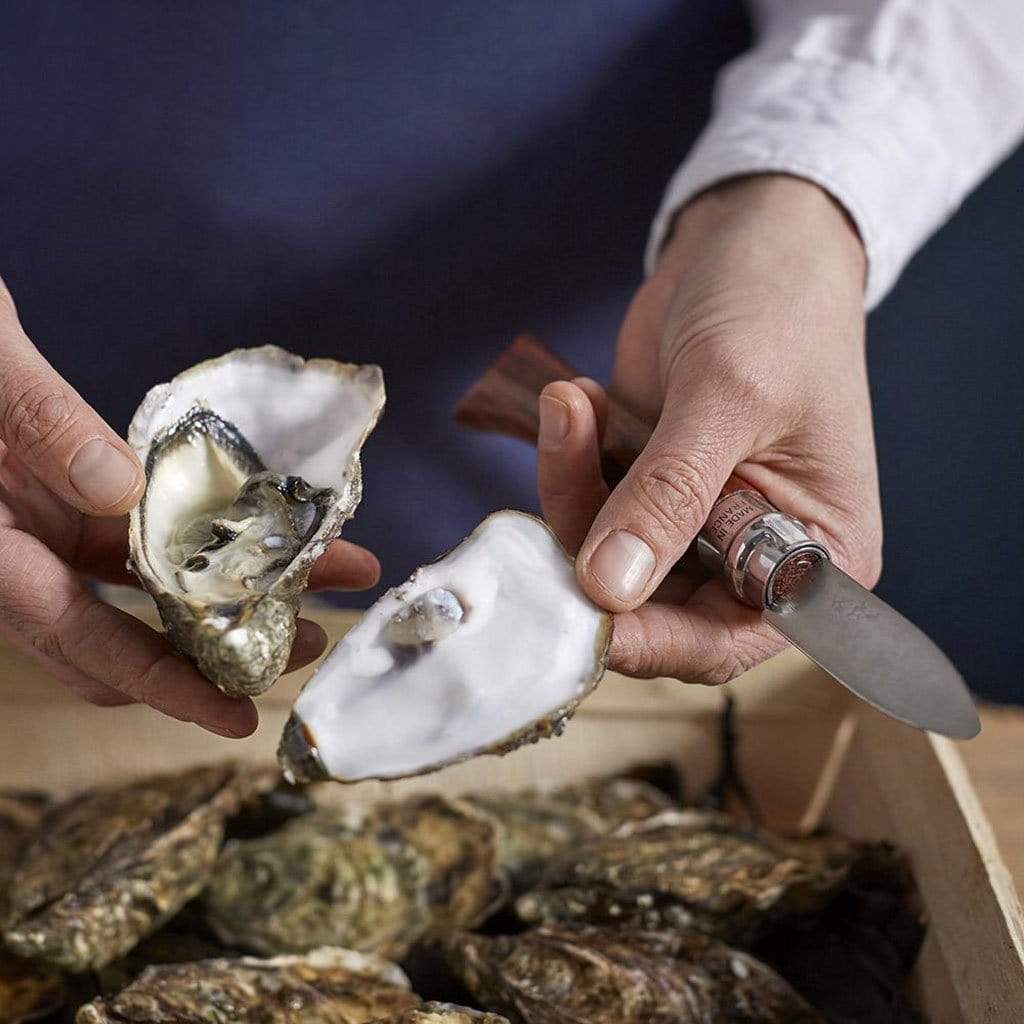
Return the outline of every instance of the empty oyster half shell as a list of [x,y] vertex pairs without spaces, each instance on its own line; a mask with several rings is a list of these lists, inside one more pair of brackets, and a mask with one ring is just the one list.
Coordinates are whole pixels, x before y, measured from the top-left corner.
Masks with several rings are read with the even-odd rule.
[[533,516],[508,509],[488,516],[461,544],[438,561],[417,570],[404,584],[387,592],[331,652],[299,695],[279,748],[279,759],[288,777],[304,780],[330,777],[343,781],[418,775],[484,753],[502,754],[539,738],[559,734],[570,716],[603,675],[611,636],[611,616],[588,600],[578,586],[571,560],[545,523]]
[[130,566],[154,599],[171,640],[222,690],[233,695],[255,695],[267,689],[285,669],[294,638],[296,613],[313,564],[352,516],[361,496],[360,450],[382,411],[385,399],[381,369],[320,359],[304,360],[273,346],[235,351],[200,364],[149,391],[131,422],[129,440],[146,469],[147,485],[143,500],[130,514]]

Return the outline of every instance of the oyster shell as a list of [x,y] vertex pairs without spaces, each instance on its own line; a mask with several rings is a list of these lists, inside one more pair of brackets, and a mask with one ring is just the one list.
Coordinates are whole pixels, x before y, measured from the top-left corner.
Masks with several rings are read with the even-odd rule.
[[429,1002],[399,1014],[373,1022],[373,1024],[510,1024],[506,1017],[449,1003]]
[[113,997],[96,999],[77,1010],[76,1024],[173,1024],[204,1021],[232,1024],[292,1024],[300,1019],[305,1024],[360,1024],[419,1004],[400,968],[384,960],[341,949],[321,948],[302,956],[285,956],[264,960],[254,958],[216,959],[190,963],[149,967],[131,985]]
[[496,830],[493,822],[471,806],[447,798],[427,796],[377,807],[362,820],[343,810],[324,808],[298,819],[264,839],[227,844],[204,896],[211,926],[224,941],[263,953],[297,952],[329,943],[400,958],[417,940],[431,934],[478,924],[505,895],[503,880],[497,870]]
[[596,839],[553,858],[543,876],[540,888],[517,899],[516,911],[525,922],[579,921],[647,929],[695,927],[727,941],[748,943],[771,921],[819,913],[845,884],[851,863],[857,857],[858,845],[835,836],[826,842],[811,839],[803,850],[800,843],[740,829],[729,816],[716,812],[690,810],[666,813],[622,828],[610,836]]
[[296,614],[313,564],[353,514],[361,496],[360,450],[385,405],[381,369],[320,359],[304,360],[273,346],[235,351],[197,365],[149,391],[132,420],[128,438],[146,469],[148,488],[129,520],[130,566],[154,599],[171,640],[223,691],[236,695],[261,693],[275,681],[286,665],[294,638]]
[[670,797],[646,782],[625,778],[597,778],[569,786],[547,789],[529,789],[511,793],[499,791],[468,794],[465,798],[499,821],[499,864],[509,876],[513,891],[520,892],[537,883],[545,866],[556,854],[575,847],[588,840],[608,833],[630,821],[638,821],[678,806]]
[[225,821],[259,777],[227,763],[137,781],[125,786],[84,793],[58,804],[45,814],[25,846],[11,881],[9,917],[2,936],[8,948],[18,955],[42,960],[73,972],[99,968],[129,951],[141,938],[158,928],[200,891],[212,869],[224,834]]
[[50,801],[48,795],[40,792],[11,790],[0,792],[0,925],[7,916],[8,891],[11,878],[15,870],[20,850],[41,819]]
[[491,937],[463,932],[449,940],[446,951],[453,969],[480,1003],[504,1013],[520,1024],[708,1024],[822,1024],[823,1019],[779,976],[758,961],[699,932],[652,932],[580,927],[540,928],[519,935]]
[[387,592],[333,650],[299,695],[278,751],[285,773],[300,780],[332,777],[344,781],[417,775],[484,753],[503,753],[546,736],[556,735],[603,674],[611,632],[611,617],[592,603],[578,589],[571,561],[544,522],[523,512],[505,511],[488,516],[459,546],[438,561],[417,570],[406,583]]

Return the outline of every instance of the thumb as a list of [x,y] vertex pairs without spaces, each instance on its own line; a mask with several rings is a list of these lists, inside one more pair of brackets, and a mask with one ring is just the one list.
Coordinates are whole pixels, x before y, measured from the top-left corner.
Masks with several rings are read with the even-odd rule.
[[125,513],[140,500],[145,484],[142,467],[130,448],[46,361],[23,332],[9,296],[0,282],[0,439],[36,478],[61,499],[85,513],[116,516]]
[[576,560],[576,570],[581,586],[594,602],[613,612],[632,610],[647,600],[695,538],[732,471],[743,458],[746,435],[714,389],[677,388],[666,396],[661,418],[645,448],[608,499],[595,520]]

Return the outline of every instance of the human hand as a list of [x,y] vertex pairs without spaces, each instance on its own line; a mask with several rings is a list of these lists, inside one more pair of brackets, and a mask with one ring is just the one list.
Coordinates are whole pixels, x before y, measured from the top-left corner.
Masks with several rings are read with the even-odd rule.
[[[243,737],[256,729],[257,713],[252,700],[227,698],[155,631],[133,617],[98,600],[81,577],[123,584],[137,583],[125,567],[128,555],[126,514],[140,499],[144,489],[144,473],[131,449],[42,357],[23,331],[9,293],[0,280],[0,635],[94,704],[109,706],[140,702],[221,735]],[[336,540],[314,567],[310,587],[360,589],[374,585],[380,566],[370,551]],[[326,635],[317,624],[300,618],[288,671],[316,659],[326,645]]]
[[730,181],[703,194],[682,210],[653,275],[639,289],[620,329],[611,392],[653,427],[651,440],[612,493],[601,478],[598,451],[607,398],[601,386],[587,379],[549,384],[541,396],[537,483],[544,515],[576,559],[579,582],[594,602],[616,613],[611,667],[638,677],[669,676],[707,684],[727,681],[779,650],[784,643],[718,581],[670,571],[698,533],[726,480],[734,472],[780,508],[793,514],[829,547],[837,564],[866,587],[876,583],[881,567],[881,518],[864,348],[864,249],[845,214],[826,193],[802,179],[769,175]]

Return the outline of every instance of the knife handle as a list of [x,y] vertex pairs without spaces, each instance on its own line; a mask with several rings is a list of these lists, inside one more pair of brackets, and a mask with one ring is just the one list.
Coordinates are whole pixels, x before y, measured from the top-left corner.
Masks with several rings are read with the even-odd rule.
[[[765,497],[733,473],[725,485],[697,539],[696,550],[706,569],[723,577],[738,599],[757,609],[782,605],[797,583],[822,559],[831,558],[827,549],[811,537],[799,521],[774,507]],[[536,444],[539,426],[538,395],[548,383],[576,378],[580,374],[551,351],[534,335],[524,334],[517,337],[459,401],[454,414],[458,423],[476,429],[505,434]],[[652,432],[651,427],[609,393],[607,422],[602,443],[602,469],[610,486],[617,484],[643,449]]]

